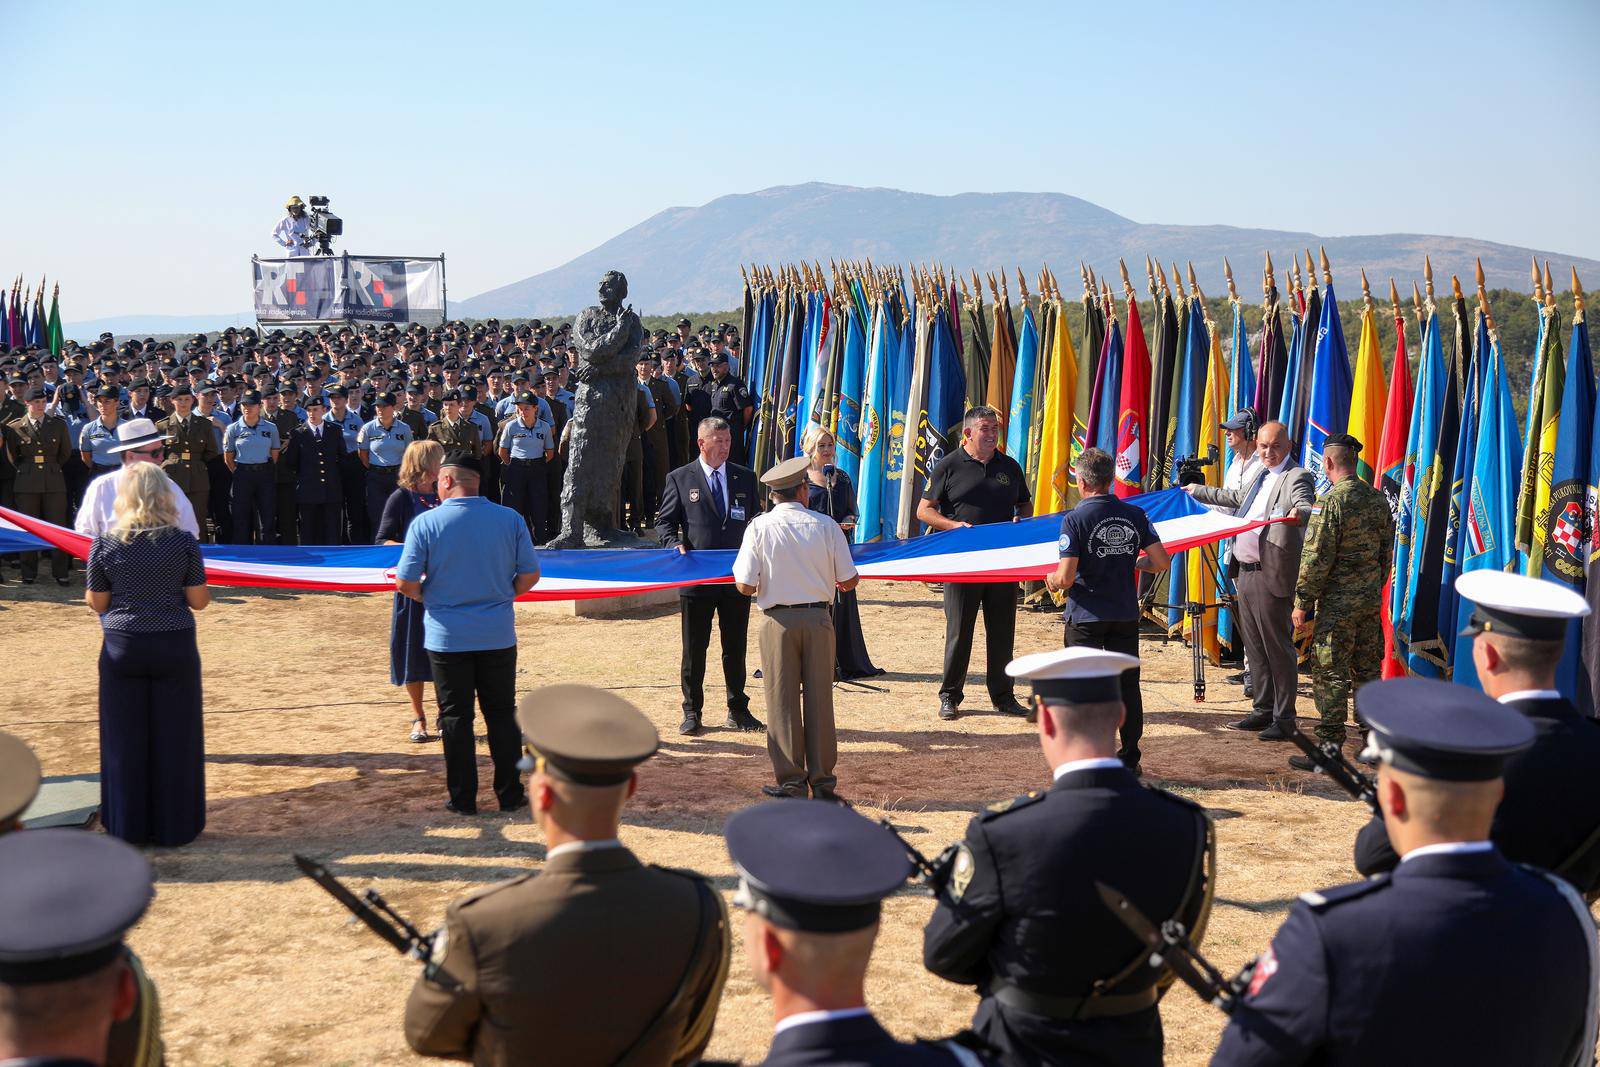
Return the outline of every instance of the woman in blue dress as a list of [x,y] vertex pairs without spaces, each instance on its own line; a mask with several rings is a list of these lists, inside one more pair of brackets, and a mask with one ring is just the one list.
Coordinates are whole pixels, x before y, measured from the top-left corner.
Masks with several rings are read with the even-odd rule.
[[[403,545],[407,528],[415,517],[439,504],[435,489],[445,450],[437,441],[412,441],[403,455],[395,489],[386,502],[375,536],[376,544]],[[421,604],[396,592],[394,596],[391,630],[391,684],[406,687],[412,710],[411,742],[423,743],[429,740],[423,703],[423,684],[433,680],[423,636],[424,610]]]
[[[836,445],[834,435],[818,427],[811,427],[803,438],[803,450],[810,459],[808,508],[829,515],[839,523],[849,541],[852,537],[857,516],[856,493],[851,479],[835,467]],[[859,679],[886,673],[872,663],[865,645],[855,590],[836,592],[833,615],[836,638],[836,673],[841,680]]]

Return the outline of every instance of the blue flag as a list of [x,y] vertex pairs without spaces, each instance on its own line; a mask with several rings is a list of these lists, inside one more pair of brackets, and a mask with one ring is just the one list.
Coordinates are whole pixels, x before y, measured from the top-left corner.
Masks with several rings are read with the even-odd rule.
[[[1537,415],[1539,410],[1541,382],[1540,373],[1544,357],[1544,343],[1547,320],[1542,308],[1537,308],[1535,315],[1537,323],[1533,362],[1530,373],[1528,403],[1525,411],[1529,413],[1523,439],[1523,457],[1536,456],[1540,432],[1540,421]],[[1525,547],[1518,550],[1518,572],[1528,573],[1529,551]]]
[[854,307],[834,307],[835,316],[842,315],[842,323],[837,317],[831,329],[846,329],[842,356],[843,362],[839,377],[838,414],[836,425],[837,466],[859,490],[861,485],[860,470],[862,459],[861,417],[866,355],[866,340],[859,315]]
[[[1210,352],[1209,337],[1201,303],[1197,298],[1188,302],[1183,339],[1183,350],[1180,356],[1177,401],[1173,422],[1172,454],[1176,459],[1197,455],[1200,438],[1200,424]],[[1169,572],[1169,603],[1180,605],[1185,603],[1188,566],[1186,553],[1178,553]],[[1168,608],[1168,631],[1181,627],[1184,620],[1182,607]]]
[[1277,413],[1263,413],[1262,422],[1274,417],[1289,429],[1291,441],[1299,445],[1303,438],[1303,421],[1296,416],[1295,405],[1300,392],[1299,381],[1305,370],[1305,341],[1306,325],[1304,316],[1297,308],[1291,295],[1291,312],[1292,328],[1284,374],[1284,380]]
[[[1520,482],[1521,454],[1509,382],[1497,338],[1490,341],[1487,364],[1484,368],[1474,455],[1466,498],[1466,510],[1462,523],[1462,573],[1483,569],[1507,570],[1514,568],[1517,555],[1514,533],[1517,492]],[[1455,637],[1453,676],[1454,682],[1480,688],[1471,654],[1471,637]],[[1472,610],[1471,602],[1457,598],[1454,632],[1458,634],[1465,627]]]
[[1319,495],[1331,486],[1322,470],[1322,453],[1325,440],[1330,435],[1344,433],[1347,428],[1353,380],[1333,286],[1329,281],[1321,306],[1320,318],[1315,331],[1315,344],[1310,383],[1310,401],[1300,462],[1315,476]]
[[896,536],[902,484],[908,465],[907,442],[914,444],[915,427],[908,429],[907,411],[910,398],[916,346],[916,325],[903,311],[911,306],[901,293],[899,304],[891,316],[895,326],[895,346],[890,355],[889,373],[886,377],[888,416],[885,423],[888,432],[883,499],[882,523],[885,538]]
[[[880,301],[874,305],[870,337],[866,354],[867,363],[865,393],[859,426],[861,458],[858,485],[858,521],[854,536],[857,544],[880,540],[884,535],[883,523],[886,462],[888,450],[888,382],[893,354],[899,348],[888,303]],[[841,425],[844,417],[844,406],[841,401]]]
[[1095,425],[1090,428],[1092,444],[1115,457],[1118,453],[1117,441],[1122,371],[1125,352],[1124,341],[1119,322],[1113,318],[1106,341],[1098,381],[1101,391],[1095,410],[1096,416]]
[[[1425,537],[1430,506],[1432,481],[1441,465],[1437,452],[1448,382],[1437,313],[1432,311],[1425,326],[1419,365],[1412,435],[1416,448],[1408,440],[1408,456],[1415,456],[1409,558],[1404,576],[1396,570],[1396,586],[1405,586],[1400,611],[1393,615],[1398,655],[1401,645],[1409,646],[1416,615],[1422,566],[1421,550]],[[1437,678],[1437,666],[1406,648],[1406,661],[1412,673]],[[1433,589],[1422,589],[1422,596],[1433,596]]]
[[[1231,417],[1232,413],[1253,404],[1256,390],[1255,372],[1249,351],[1241,305],[1235,301],[1233,305],[1233,325],[1231,343],[1231,360],[1229,375],[1227,411],[1222,414]],[[1233,460],[1233,453],[1224,440],[1225,466]]]
[[[1034,385],[1039,353],[1039,336],[1032,308],[1024,303],[1009,409],[1005,419],[1006,429],[1005,452],[1026,470],[1028,466],[1028,449],[1033,412]],[[941,322],[938,328],[945,329]]]
[[[1551,479],[1550,505],[1542,517],[1546,533],[1540,576],[1546,580],[1563,584],[1582,594],[1586,594],[1586,570],[1593,533],[1592,503],[1588,502],[1589,487],[1596,473],[1591,467],[1595,394],[1594,372],[1584,321],[1575,321],[1567,364]],[[1557,686],[1561,693],[1581,706],[1580,665],[1582,657],[1582,620],[1571,620],[1557,676]]]
[[1473,470],[1477,452],[1477,436],[1480,431],[1479,407],[1485,388],[1489,342],[1486,320],[1480,311],[1470,357],[1467,363],[1462,399],[1461,428],[1457,443],[1440,581],[1438,616],[1441,634],[1449,637],[1442,650],[1448,666],[1452,665],[1455,629],[1450,624],[1457,616],[1460,597],[1453,584],[1471,547],[1465,540],[1470,530],[1463,521],[1468,512]]

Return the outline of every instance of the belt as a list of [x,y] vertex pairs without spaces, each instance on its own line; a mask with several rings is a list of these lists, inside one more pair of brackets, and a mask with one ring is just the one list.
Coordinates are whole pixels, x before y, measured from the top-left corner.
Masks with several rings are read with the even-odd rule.
[[268,469],[274,465],[270,462],[261,462],[257,463],[236,463],[236,468],[242,470],[249,470]]
[[381,465],[375,464],[368,468],[369,473],[398,478],[398,465]]
[[1056,1020],[1068,1021],[1129,1015],[1154,1007],[1160,998],[1155,986],[1132,994],[1091,996],[1064,996],[1032,992],[1009,983],[995,981],[987,994],[1006,1006]]
[[94,464],[93,471],[97,473],[104,473],[121,469],[121,464]]
[[1252,572],[1262,570],[1262,564],[1258,562],[1251,563],[1247,562],[1238,562],[1238,567],[1241,572]]
[[530,466],[536,463],[543,463],[546,461],[541,458],[536,459],[532,458],[513,458],[508,461],[508,466],[514,466],[525,465]]
[[792,604],[774,605],[763,610],[770,611],[775,610],[827,609],[832,605],[828,602],[809,602],[811,603]]

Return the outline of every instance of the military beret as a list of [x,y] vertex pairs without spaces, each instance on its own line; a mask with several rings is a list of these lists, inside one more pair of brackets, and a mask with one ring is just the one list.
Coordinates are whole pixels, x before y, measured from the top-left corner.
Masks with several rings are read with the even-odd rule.
[[455,468],[469,470],[482,475],[482,465],[478,457],[470,452],[462,450],[448,452],[442,462],[441,467]]
[[1341,446],[1352,450],[1358,454],[1362,449],[1362,443],[1352,436],[1346,433],[1340,433],[1326,436],[1323,447],[1332,446]]

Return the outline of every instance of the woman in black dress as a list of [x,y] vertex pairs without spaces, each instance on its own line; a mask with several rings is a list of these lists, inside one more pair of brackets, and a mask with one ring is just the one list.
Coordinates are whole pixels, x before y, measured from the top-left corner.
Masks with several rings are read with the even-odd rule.
[[[445,450],[437,441],[412,441],[403,455],[395,489],[386,502],[375,536],[376,544],[403,545],[407,529],[414,517],[440,504],[435,489]],[[395,592],[391,628],[391,684],[406,687],[412,710],[411,742],[422,743],[429,741],[423,704],[423,684],[432,681],[431,667],[423,644],[424,610],[420,603]]]
[[[803,439],[803,450],[810,459],[808,508],[828,515],[838,521],[848,540],[852,538],[857,515],[855,488],[848,476],[835,467],[835,437],[819,427],[811,427]],[[833,616],[836,638],[836,668],[839,679],[850,680],[880,675],[886,672],[872,663],[865,645],[855,590],[836,592]]]
[[101,821],[107,832],[132,844],[183,845],[197,837],[206,824],[201,672],[193,611],[205,609],[210,599],[198,541],[180,526],[170,481],[156,464],[139,461],[119,474],[111,528],[93,540],[86,570],[86,602],[100,615],[104,641],[99,661],[99,710],[101,753]]

